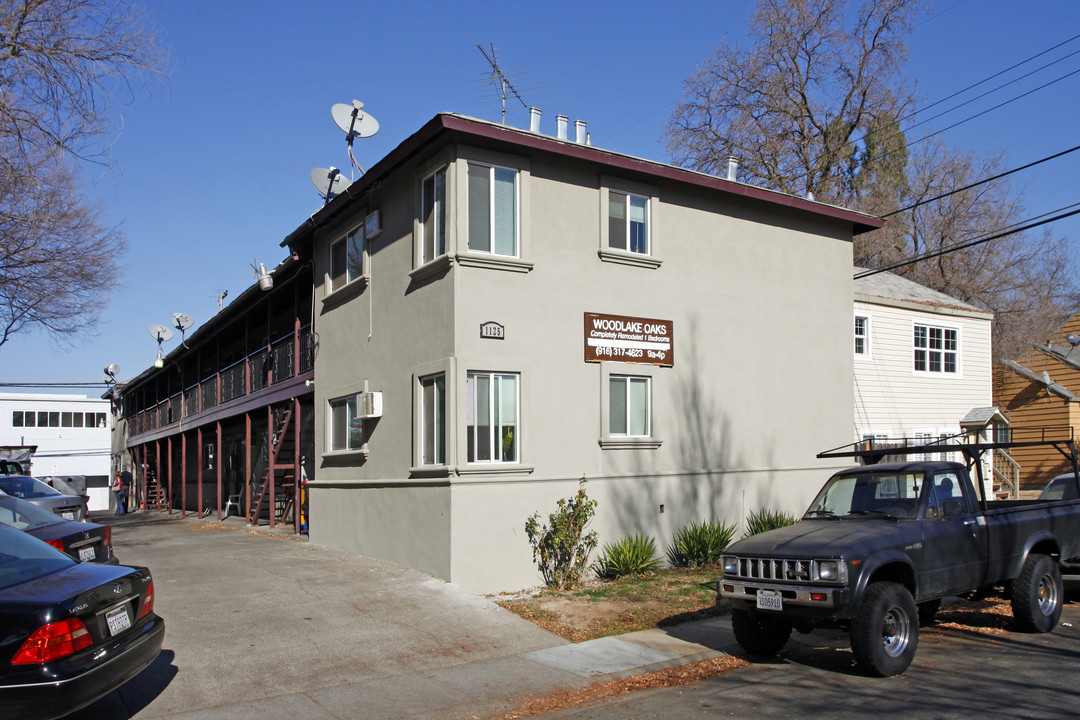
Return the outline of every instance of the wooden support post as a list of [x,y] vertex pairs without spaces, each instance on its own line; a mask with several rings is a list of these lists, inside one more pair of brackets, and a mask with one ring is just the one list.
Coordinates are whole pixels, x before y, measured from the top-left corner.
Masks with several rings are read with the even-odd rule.
[[202,428],[201,426],[196,429],[197,447],[197,469],[196,473],[197,483],[197,516],[201,518],[203,510],[203,445]]
[[[161,442],[160,439],[155,442],[155,482],[158,488],[160,488],[162,480],[161,465]],[[158,511],[160,511],[160,507],[157,507]]]
[[168,513],[170,516],[173,512],[172,502],[173,496],[173,464],[172,460],[173,454],[173,437],[171,434],[167,440],[167,493]]
[[217,488],[217,519],[220,521],[222,517],[222,491],[223,481],[222,473],[223,463],[222,450],[223,446],[222,437],[222,430],[221,421],[216,422],[217,470],[216,476]]
[[252,448],[251,442],[252,438],[252,424],[250,411],[244,412],[245,426],[245,444],[244,475],[243,479],[244,485],[244,489],[243,494],[245,498],[244,507],[245,519],[250,523],[249,519],[251,504],[251,482],[252,462],[251,458]]
[[300,430],[301,426],[300,401],[298,397],[293,399],[294,457],[294,479],[293,498],[294,534],[300,534],[301,468],[301,457]]
[[275,507],[275,493],[276,475],[274,467],[274,447],[273,440],[275,432],[274,421],[274,415],[272,406],[267,406],[268,416],[268,425],[267,429],[268,437],[267,453],[268,457],[267,466],[267,482],[269,482],[269,524],[272,530],[276,527]]
[[187,509],[186,506],[187,467],[186,461],[187,459],[187,433],[181,433],[181,508],[180,513],[181,517],[185,517]]

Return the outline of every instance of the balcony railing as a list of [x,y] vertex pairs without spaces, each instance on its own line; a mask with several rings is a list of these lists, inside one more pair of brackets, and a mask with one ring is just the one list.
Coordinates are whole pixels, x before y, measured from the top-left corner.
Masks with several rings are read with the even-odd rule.
[[143,409],[129,418],[132,434],[137,435],[170,425],[184,417],[192,416],[211,408],[265,388],[270,384],[280,382],[314,369],[315,339],[309,327],[300,330],[298,354],[296,335],[292,333],[275,341],[269,348],[262,348],[165,400]]

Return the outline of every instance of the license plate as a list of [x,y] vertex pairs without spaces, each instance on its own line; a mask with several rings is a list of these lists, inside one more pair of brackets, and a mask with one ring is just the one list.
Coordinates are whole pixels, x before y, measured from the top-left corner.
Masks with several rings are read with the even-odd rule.
[[110,635],[114,636],[130,628],[131,624],[129,616],[127,612],[126,606],[120,606],[106,613],[106,618],[110,633]]
[[756,605],[757,609],[780,611],[783,609],[783,600],[779,591],[771,590],[759,590],[756,597]]
[[79,552],[79,558],[80,562],[91,561],[95,559],[95,547],[88,547],[86,548],[80,548],[78,552]]
[[70,511],[66,511],[61,513],[61,517],[66,520],[71,521],[75,521],[75,513]]

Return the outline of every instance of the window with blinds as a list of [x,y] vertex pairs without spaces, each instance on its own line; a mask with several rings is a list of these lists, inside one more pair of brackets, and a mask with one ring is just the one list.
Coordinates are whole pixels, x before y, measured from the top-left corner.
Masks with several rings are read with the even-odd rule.
[[647,437],[651,434],[650,421],[650,378],[630,376],[610,376],[609,381],[609,435],[614,436],[637,437]]
[[468,247],[470,251],[514,257],[518,257],[518,170],[475,163],[468,164]]
[[471,372],[467,376],[466,400],[467,404],[467,421],[468,463],[515,463],[519,461],[520,436],[519,431],[518,375],[493,373]]
[[610,248],[641,254],[649,254],[648,198],[642,196],[610,190],[608,196],[608,243]]

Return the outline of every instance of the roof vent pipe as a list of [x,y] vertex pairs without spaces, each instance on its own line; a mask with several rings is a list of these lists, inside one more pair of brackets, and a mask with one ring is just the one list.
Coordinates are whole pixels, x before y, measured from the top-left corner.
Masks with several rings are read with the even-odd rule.
[[559,115],[556,117],[557,129],[557,138],[564,141],[568,139],[568,117],[564,115]]
[[575,129],[576,133],[575,142],[578,144],[586,144],[586,129],[587,125],[586,121],[578,120],[575,123]]
[[737,181],[738,159],[733,156],[728,156],[727,161],[728,164],[727,169],[727,180],[732,181]]
[[536,107],[529,107],[530,117],[530,131],[536,133],[540,133],[540,127],[542,114],[542,110]]

